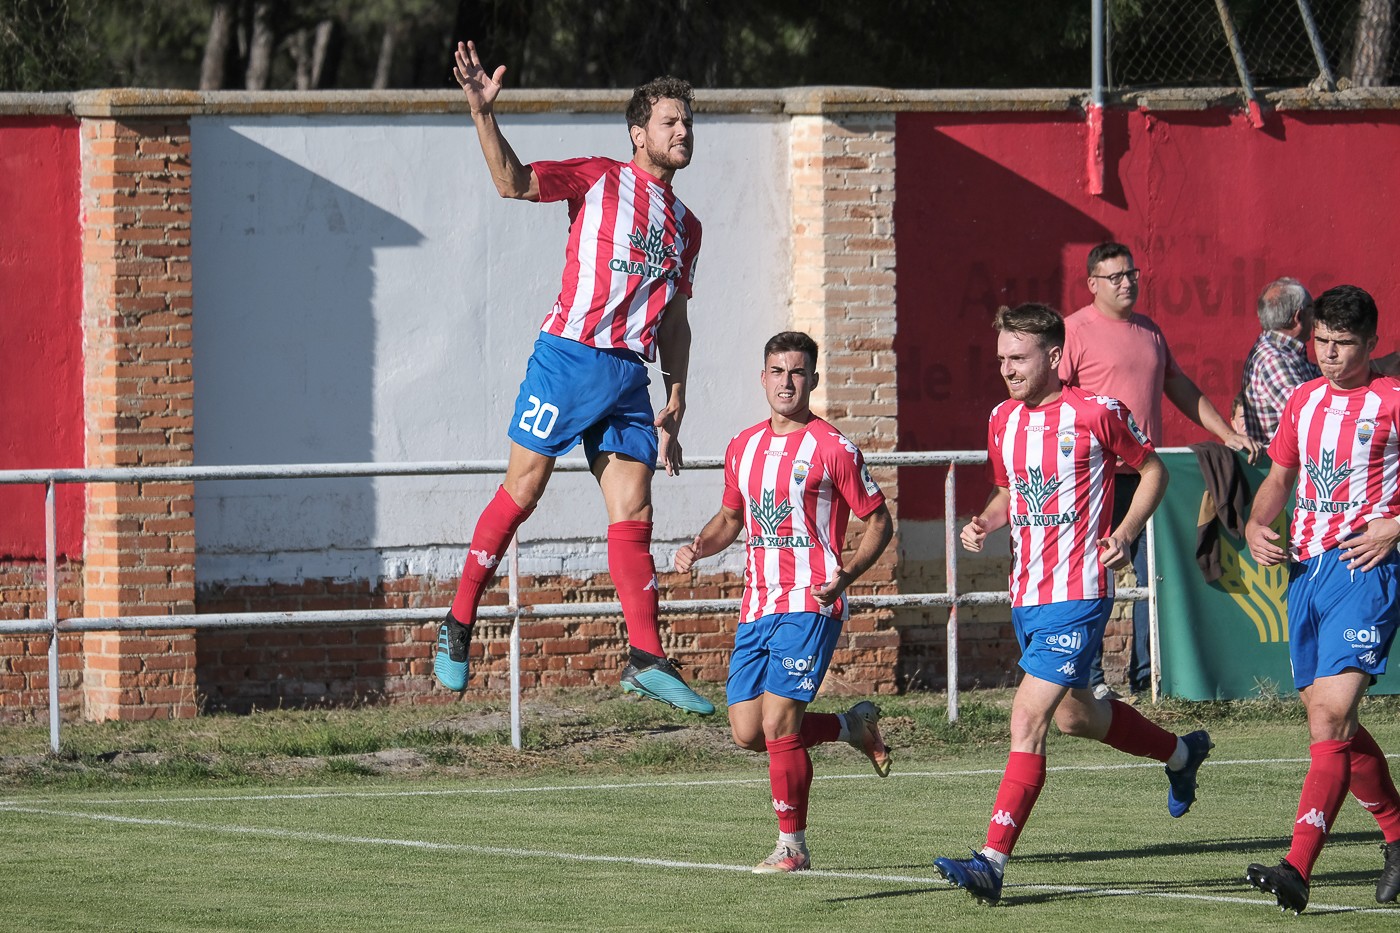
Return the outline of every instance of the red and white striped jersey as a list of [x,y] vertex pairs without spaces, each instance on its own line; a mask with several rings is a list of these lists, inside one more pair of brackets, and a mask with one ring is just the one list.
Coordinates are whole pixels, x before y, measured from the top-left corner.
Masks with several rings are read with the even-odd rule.
[[1269,456],[1280,466],[1300,470],[1289,540],[1290,559],[1301,562],[1337,546],[1339,540],[1364,530],[1369,520],[1400,517],[1400,380],[1374,374],[1368,385],[1352,390],[1337,390],[1323,377],[1296,386],[1285,405],[1280,426],[1269,448]]
[[671,187],[633,164],[607,158],[596,157],[530,164],[538,181],[540,202],[568,201],[570,226],[561,291],[541,330],[599,348],[629,348],[648,360],[656,360],[655,333],[665,308],[678,291],[690,298],[701,239],[701,223],[674,194]]
[[1012,606],[1030,606],[1111,596],[1114,591],[1113,572],[1100,563],[1096,542],[1111,531],[1115,463],[1119,458],[1134,469],[1141,466],[1153,448],[1126,408],[1114,398],[1090,395],[1077,387],[1064,386],[1060,398],[1036,409],[1011,399],[996,406],[989,419],[989,469],[994,485],[1008,489],[1013,560],[1009,581]]
[[815,612],[846,619],[850,611],[844,597],[824,609],[810,593],[833,580],[840,569],[845,531],[851,511],[863,520],[882,505],[885,497],[866,469],[860,450],[830,424],[815,416],[802,430],[783,435],[774,434],[766,420],[736,435],[728,445],[725,458],[724,506],[744,513],[747,551],[744,592],[740,622],[749,622],[772,613]]

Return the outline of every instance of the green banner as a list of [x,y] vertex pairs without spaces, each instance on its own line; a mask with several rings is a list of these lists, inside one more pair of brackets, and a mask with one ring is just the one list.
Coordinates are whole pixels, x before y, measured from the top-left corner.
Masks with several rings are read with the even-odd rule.
[[[1196,562],[1197,526],[1206,486],[1194,453],[1162,454],[1171,476],[1166,495],[1155,514],[1162,694],[1195,700],[1236,699],[1276,692],[1285,696],[1293,691],[1289,654],[1286,605],[1287,567],[1260,568],[1254,561],[1243,539],[1234,538],[1222,529],[1220,536],[1222,579],[1208,584]],[[1392,657],[1389,672],[1371,689],[1371,693],[1400,694],[1400,676],[1396,672],[1397,660]],[[1267,469],[1242,464],[1251,490],[1257,490]],[[1275,530],[1284,530],[1291,508],[1275,524]]]

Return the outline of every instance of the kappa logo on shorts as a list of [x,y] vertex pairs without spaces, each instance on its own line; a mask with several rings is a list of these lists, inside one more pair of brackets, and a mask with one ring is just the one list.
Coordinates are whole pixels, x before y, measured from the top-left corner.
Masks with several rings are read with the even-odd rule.
[[797,684],[797,689],[801,691],[816,691],[816,685],[810,677],[805,677]]
[[1359,662],[1369,667],[1377,665],[1378,657],[1374,650],[1369,650],[1357,658]]
[[1068,677],[1073,678],[1077,676],[1075,663],[1072,661],[1067,661],[1058,668],[1057,667],[1057,672],[1061,673]]

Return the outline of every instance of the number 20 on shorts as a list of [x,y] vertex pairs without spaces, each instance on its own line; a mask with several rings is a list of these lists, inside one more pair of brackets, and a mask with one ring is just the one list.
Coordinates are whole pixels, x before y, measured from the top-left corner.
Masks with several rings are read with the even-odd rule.
[[547,438],[555,425],[559,412],[555,405],[548,403],[542,403],[536,395],[528,396],[529,408],[523,413],[518,425],[519,429],[528,431],[535,436],[542,439]]

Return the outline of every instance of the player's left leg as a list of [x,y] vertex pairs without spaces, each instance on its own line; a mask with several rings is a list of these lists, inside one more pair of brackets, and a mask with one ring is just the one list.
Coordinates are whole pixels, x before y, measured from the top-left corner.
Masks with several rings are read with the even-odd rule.
[[810,869],[810,855],[806,846],[805,834],[813,772],[810,756],[800,733],[806,702],[764,692],[760,700],[764,740],[769,758],[769,771],[772,805],[778,820],[779,836],[774,851],[753,869],[754,873],[783,873]]
[[1381,847],[1384,861],[1382,872],[1377,882],[1376,899],[1379,903],[1393,902],[1400,894],[1400,798],[1383,751],[1363,725],[1359,727],[1350,744],[1351,791],[1358,801],[1376,820],[1385,841]]

